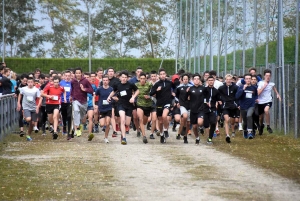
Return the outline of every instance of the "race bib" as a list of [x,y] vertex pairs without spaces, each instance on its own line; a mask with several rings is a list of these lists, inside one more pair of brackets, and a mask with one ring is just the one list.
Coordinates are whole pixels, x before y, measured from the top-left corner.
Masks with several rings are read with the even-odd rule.
[[124,90],[125,91],[121,91],[120,94],[122,96],[128,95],[126,94],[128,93]]
[[58,96],[53,96],[53,100],[58,100]]
[[64,87],[64,89],[66,92],[70,92],[70,87]]
[[103,100],[103,105],[108,105],[110,103],[106,100]]
[[33,102],[32,101],[34,100],[33,97],[34,96],[27,96],[27,101]]
[[246,98],[252,98],[252,93],[246,93]]

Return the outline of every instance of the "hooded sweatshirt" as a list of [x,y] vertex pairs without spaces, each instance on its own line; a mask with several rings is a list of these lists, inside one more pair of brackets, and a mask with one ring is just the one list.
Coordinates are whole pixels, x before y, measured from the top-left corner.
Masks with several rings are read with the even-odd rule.
[[[93,94],[93,89],[90,83],[86,78],[82,77],[79,81],[75,78],[76,79],[72,79],[71,84],[71,94],[70,94],[74,102],[76,100],[83,104],[87,103],[87,94],[89,93]],[[82,91],[80,87],[80,84],[82,84],[86,91]]]

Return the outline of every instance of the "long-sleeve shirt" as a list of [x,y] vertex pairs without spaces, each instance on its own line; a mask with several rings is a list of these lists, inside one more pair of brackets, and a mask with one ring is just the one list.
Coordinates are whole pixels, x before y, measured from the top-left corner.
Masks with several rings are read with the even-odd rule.
[[[71,82],[71,94],[70,94],[74,102],[75,100],[79,101],[82,105],[83,104],[87,103],[87,94],[90,93],[92,94],[93,93],[93,89],[90,83],[86,78],[82,77],[80,80],[74,79]],[[85,91],[81,90],[80,84],[82,84],[85,89]]]
[[244,91],[244,86],[240,86],[236,94],[236,99],[239,99],[240,107],[242,110],[246,110],[250,108],[255,106],[255,100],[258,98],[257,87],[252,85],[251,86],[247,86]]

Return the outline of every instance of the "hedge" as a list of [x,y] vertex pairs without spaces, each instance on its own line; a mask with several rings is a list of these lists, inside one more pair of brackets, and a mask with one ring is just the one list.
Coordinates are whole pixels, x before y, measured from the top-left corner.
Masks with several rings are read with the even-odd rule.
[[[69,68],[81,67],[84,72],[88,72],[89,68],[89,63],[88,59],[58,59],[36,58],[6,58],[5,61],[8,67],[9,67],[14,71],[18,73],[24,73],[33,72],[36,68],[40,68],[43,73],[48,73],[50,69],[54,69],[57,71],[61,71],[65,70]],[[99,66],[105,69],[109,67],[114,67],[116,71],[122,70],[135,71],[136,67],[141,66],[145,72],[149,72],[153,70],[158,70],[162,59],[129,59],[92,59],[91,65],[92,69],[92,72],[96,71]],[[162,67],[165,68],[168,74],[174,74],[175,70],[175,59],[168,59],[163,61]]]

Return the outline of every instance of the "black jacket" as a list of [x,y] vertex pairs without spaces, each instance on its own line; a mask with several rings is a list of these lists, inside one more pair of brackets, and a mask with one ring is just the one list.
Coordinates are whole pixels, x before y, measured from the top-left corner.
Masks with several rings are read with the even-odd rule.
[[227,87],[226,82],[223,86],[219,87],[218,91],[219,91],[221,98],[221,99],[223,103],[223,109],[234,109],[238,107],[238,102],[237,104],[236,98],[235,96],[238,90],[238,86],[236,84],[232,83],[232,84],[228,86]]

